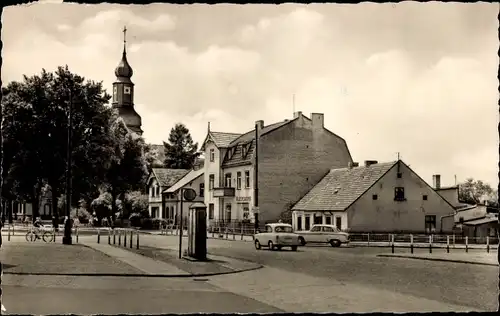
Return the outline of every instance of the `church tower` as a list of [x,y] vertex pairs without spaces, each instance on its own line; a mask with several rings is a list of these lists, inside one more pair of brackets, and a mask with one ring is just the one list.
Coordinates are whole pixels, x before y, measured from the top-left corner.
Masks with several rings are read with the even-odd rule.
[[142,122],[140,115],[134,110],[134,84],[131,80],[133,73],[133,71],[126,58],[126,26],[123,30],[124,36],[124,43],[122,59],[115,70],[116,80],[113,84],[113,90],[112,107],[118,110],[118,114],[124,121],[128,129],[140,136],[141,136],[143,132],[141,128]]

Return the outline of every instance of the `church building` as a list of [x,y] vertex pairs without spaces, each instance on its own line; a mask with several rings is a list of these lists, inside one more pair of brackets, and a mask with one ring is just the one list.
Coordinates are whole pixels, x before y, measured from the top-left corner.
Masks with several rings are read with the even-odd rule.
[[112,107],[117,110],[119,115],[124,121],[128,129],[141,137],[143,132],[141,128],[142,122],[140,115],[134,110],[134,83],[130,80],[133,75],[133,71],[127,60],[126,51],[126,27],[123,31],[124,35],[124,44],[122,58],[115,70],[116,80],[113,84],[113,90]]

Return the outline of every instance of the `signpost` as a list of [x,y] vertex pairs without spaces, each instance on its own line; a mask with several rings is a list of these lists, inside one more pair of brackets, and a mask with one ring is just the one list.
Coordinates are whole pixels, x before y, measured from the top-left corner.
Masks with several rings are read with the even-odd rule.
[[189,202],[193,202],[196,197],[196,193],[193,189],[189,188],[183,189],[182,187],[180,190],[180,224],[179,245],[179,259],[183,258],[182,257],[182,247],[183,227],[183,201],[184,199]]

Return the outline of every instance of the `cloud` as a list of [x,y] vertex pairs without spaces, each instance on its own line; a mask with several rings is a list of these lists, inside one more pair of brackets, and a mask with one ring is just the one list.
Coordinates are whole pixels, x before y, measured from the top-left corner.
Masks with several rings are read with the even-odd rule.
[[[141,114],[147,142],[158,143],[167,139],[171,127],[177,122],[185,122],[197,142],[203,141],[209,120],[213,130],[244,133],[251,129],[256,119],[271,123],[292,117],[293,108],[308,115],[312,112],[324,112],[326,128],[346,139],[354,160],[375,159],[380,161],[395,160],[397,151],[425,180],[438,171],[447,179],[457,172],[458,178],[479,175],[489,182],[496,181],[497,153],[490,149],[498,144],[496,126],[498,119],[496,108],[498,97],[497,82],[498,56],[497,21],[491,5],[410,4],[400,3],[394,8],[390,5],[337,6],[325,5],[264,7],[260,11],[240,6],[199,6],[188,9],[176,5],[135,6],[102,5],[98,6],[62,5],[71,18],[54,24],[53,17],[35,21],[24,16],[20,7],[6,7],[2,33],[4,62],[1,75],[4,81],[19,80],[23,74],[37,73],[43,68],[53,70],[59,65],[68,64],[71,70],[91,79],[102,80],[109,91],[114,80],[114,69],[121,58],[123,25],[127,25],[128,59],[134,71],[136,110]],[[446,31],[435,28],[442,24]],[[444,27],[443,17],[448,19]],[[201,39],[194,34],[203,34]]]

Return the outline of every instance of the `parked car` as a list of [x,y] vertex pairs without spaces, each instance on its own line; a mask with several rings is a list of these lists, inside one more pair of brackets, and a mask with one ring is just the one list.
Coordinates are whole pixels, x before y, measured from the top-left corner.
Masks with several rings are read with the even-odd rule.
[[260,232],[254,235],[255,242],[254,242],[256,250],[260,250],[262,247],[266,247],[270,250],[280,250],[284,247],[291,247],[292,251],[296,251],[299,245],[300,245],[299,236],[293,232],[292,226],[288,224],[278,223],[274,223],[270,224],[265,224],[265,232]]
[[350,240],[349,234],[341,231],[333,225],[322,224],[320,225],[313,225],[309,231],[299,231],[295,232],[299,235],[299,239],[302,246],[306,245],[308,243],[329,243],[333,247],[339,247],[343,244],[348,244]]

